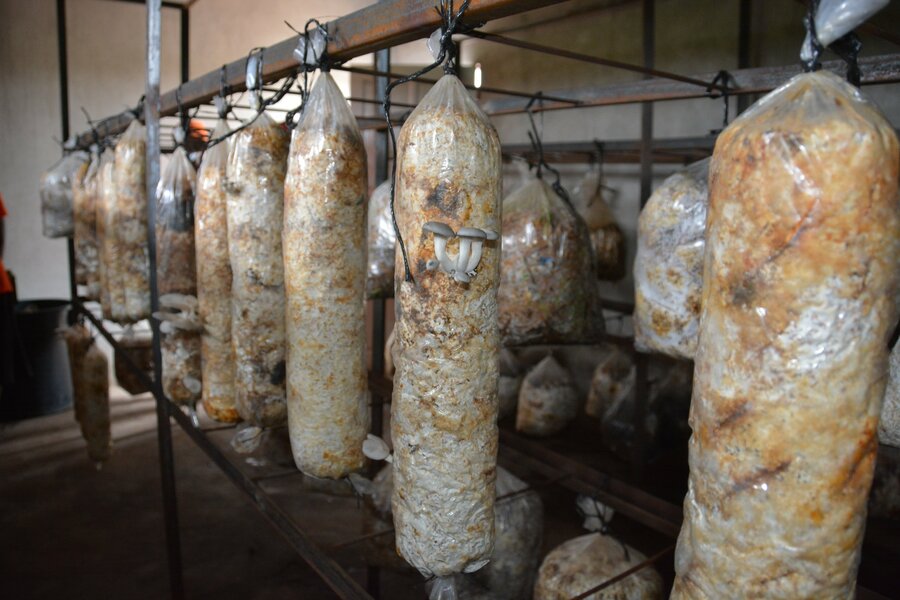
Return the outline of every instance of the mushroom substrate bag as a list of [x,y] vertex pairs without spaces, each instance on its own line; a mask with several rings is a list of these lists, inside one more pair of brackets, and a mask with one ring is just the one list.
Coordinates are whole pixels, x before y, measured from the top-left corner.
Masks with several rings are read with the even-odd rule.
[[885,392],[878,432],[879,441],[884,444],[900,448],[900,343],[894,345],[894,349],[890,352],[888,381]]
[[547,356],[532,369],[524,378],[519,391],[516,418],[516,430],[532,436],[548,436],[558,433],[578,415],[578,396],[570,373],[551,356]]
[[84,359],[88,349],[92,343],[92,339],[88,330],[84,325],[76,324],[66,328],[63,332],[63,336],[66,342],[73,390],[73,405],[75,421],[81,422],[84,409],[85,392],[84,367]]
[[99,272],[99,241],[97,231],[98,178],[100,159],[98,154],[94,153],[83,177],[77,178],[73,184],[74,242],[76,283],[87,286],[86,295],[89,299],[98,300],[100,291]]
[[88,155],[81,151],[75,151],[66,155],[57,163],[42,175],[39,187],[41,203],[42,229],[44,237],[54,238],[72,236],[74,231],[73,204],[73,186],[78,178],[82,177],[88,161]]
[[228,242],[232,274],[232,343],[234,351],[236,408],[242,419],[262,427],[283,424],[286,418],[285,388],[285,304],[282,235],[284,183],[289,140],[286,130],[264,113],[232,138],[226,174]]
[[156,232],[157,281],[160,295],[173,294],[196,295],[196,261],[194,239],[194,206],[196,173],[183,147],[178,147],[171,156],[162,172],[157,189]]
[[362,447],[369,425],[368,388],[365,358],[366,346],[365,318],[367,161],[363,140],[349,106],[330,74],[321,72],[307,100],[300,122],[293,131],[285,183],[283,240],[285,271],[287,350],[287,404],[291,446],[297,467],[303,472],[318,477],[339,479],[366,465]]
[[442,255],[449,264],[452,251],[467,258],[471,245],[479,245],[480,262],[470,270],[468,264],[453,274],[435,266],[437,234],[424,229],[427,222],[439,222],[455,231],[480,228],[482,236],[500,229],[501,162],[500,145],[496,131],[457,78],[447,74],[434,85],[403,126],[398,143],[395,210],[408,255],[412,281],[405,281],[401,252],[396,253],[396,349],[391,431],[395,451],[393,509],[398,552],[425,576],[476,571],[488,561],[493,547],[494,514],[494,487],[498,434],[496,423],[498,406],[497,391],[500,343],[497,316],[500,249],[498,241],[451,239]]
[[634,326],[636,347],[642,351],[654,351],[680,358],[693,358],[696,351],[699,327],[703,278],[703,263],[707,214],[709,159],[704,159],[669,177],[652,194],[639,217],[638,246],[634,266],[635,294]]
[[99,165],[98,179],[97,226],[100,266],[99,270],[100,300],[104,319],[124,322],[125,308],[125,294],[121,284],[122,276],[122,265],[120,245],[116,229],[113,221],[116,209],[117,198],[115,186],[115,158],[114,151],[110,149],[102,154]]
[[96,344],[91,344],[84,357],[83,364],[83,382],[82,386],[84,397],[82,403],[82,416],[80,422],[82,433],[87,443],[87,450],[89,458],[96,463],[103,463],[109,458],[112,447],[109,395],[109,370],[108,359]]
[[601,419],[605,423],[620,411],[620,407],[634,393],[636,370],[633,357],[612,345],[605,345],[600,350],[602,357],[594,371],[592,378],[585,408],[585,413],[589,416]]
[[393,293],[396,236],[390,211],[390,180],[385,180],[373,191],[369,201],[367,235],[368,250],[367,259],[367,278],[366,287],[367,297],[376,298],[387,296]]
[[[646,557],[635,549],[627,546],[612,536],[599,533],[592,533],[569,540],[558,546],[545,557],[540,567],[534,590],[533,600],[568,600],[597,586],[644,561]],[[647,566],[614,584],[589,596],[590,600],[660,600],[664,589],[662,579],[652,566]],[[721,598],[734,597],[727,594]]]
[[[235,422],[239,420],[234,397],[234,353],[231,340],[232,276],[228,244],[227,211],[227,198],[225,187],[229,140],[207,149],[203,156],[197,173],[194,223],[196,258],[197,296],[201,326],[202,401],[205,411],[213,419],[223,422]],[[229,131],[227,120],[219,120],[211,136],[218,139]]]
[[123,299],[118,321],[122,323],[133,323],[150,316],[148,233],[147,220],[146,158],[146,128],[135,118],[116,144],[114,173],[115,203],[113,207],[107,206],[107,236],[112,228],[116,240],[112,246],[117,266],[113,280]]
[[601,171],[593,168],[584,177],[572,196],[574,206],[587,225],[593,249],[597,277],[602,280],[617,281],[626,274],[626,241],[623,233],[617,223],[606,196],[612,191],[605,187]]
[[518,359],[512,350],[505,348],[501,350],[499,372],[499,418],[502,419],[515,413],[518,401],[518,397],[523,378],[523,368],[519,363]]
[[503,204],[501,281],[498,294],[501,336],[505,344],[570,341],[574,338],[590,337],[604,328],[597,301],[595,277],[590,276],[593,271],[591,244],[587,227],[581,217],[544,180],[535,178],[504,199]]
[[691,406],[690,479],[676,555],[676,579],[672,598],[725,598],[740,590],[745,597],[790,598],[850,598],[853,593],[877,445],[876,433],[887,376],[887,340],[898,318],[895,304],[900,260],[900,206],[897,199],[898,141],[889,123],[857,90],[827,71],[798,75],[747,110],[718,137],[710,168],[710,189],[700,333]]

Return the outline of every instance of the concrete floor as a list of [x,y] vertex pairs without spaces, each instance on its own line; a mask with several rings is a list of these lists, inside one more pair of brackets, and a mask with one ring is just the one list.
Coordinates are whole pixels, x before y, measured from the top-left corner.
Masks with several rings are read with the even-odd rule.
[[[161,496],[153,404],[147,395],[133,399],[120,390],[112,401],[114,454],[99,472],[89,461],[71,411],[3,426],[0,432],[0,582],[0,597],[21,599],[80,598],[154,599],[168,597]],[[185,586],[188,597],[225,599],[330,598],[334,596],[247,500],[177,427],[173,427]],[[334,523],[332,535],[344,539],[358,535],[332,516],[315,513],[306,515],[322,523]],[[328,509],[327,500],[318,509]]]

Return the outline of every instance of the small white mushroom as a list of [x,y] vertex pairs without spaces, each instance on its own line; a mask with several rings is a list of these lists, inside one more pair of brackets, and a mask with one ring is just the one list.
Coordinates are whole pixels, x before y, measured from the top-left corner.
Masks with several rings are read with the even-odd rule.
[[446,272],[450,273],[453,271],[454,265],[446,253],[447,242],[455,236],[453,230],[445,223],[430,221],[423,224],[423,230],[434,234],[434,245],[435,255],[440,265]]
[[[478,260],[480,260],[482,242],[486,239],[486,233],[480,229],[465,227],[460,229],[457,235],[460,239],[459,252],[456,263],[455,272],[465,274],[474,269],[474,265],[472,268],[467,268],[470,263],[469,259],[472,254],[472,244],[475,243],[478,256]],[[456,281],[462,281],[458,277]]]
[[490,241],[498,239],[499,235],[495,232],[490,230],[480,230],[486,235],[484,240],[478,239],[472,240],[472,250],[466,267],[465,272],[471,276],[473,275],[480,261],[482,254],[484,241]]
[[390,450],[386,442],[382,439],[369,433],[366,439],[363,443],[362,449],[365,456],[376,461],[386,460],[390,463]]

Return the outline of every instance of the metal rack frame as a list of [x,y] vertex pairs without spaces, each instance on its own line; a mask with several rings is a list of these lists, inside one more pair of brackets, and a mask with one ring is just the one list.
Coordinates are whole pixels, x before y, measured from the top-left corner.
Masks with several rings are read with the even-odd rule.
[[[635,65],[553,49],[476,31],[466,35],[644,74],[642,81],[578,90],[565,90],[544,95],[544,103],[535,110],[555,110],[629,103],[642,103],[641,138],[636,142],[604,142],[605,159],[640,163],[641,205],[650,197],[653,162],[683,162],[695,152],[710,152],[713,138],[653,140],[653,102],[707,96],[715,89],[714,74],[683,76],[654,69],[654,0],[643,0],[643,64]],[[171,431],[172,418],[249,499],[340,598],[377,598],[378,570],[368,572],[369,590],[364,588],[320,548],[265,492],[256,480],[240,471],[182,411],[164,396],[161,386],[160,341],[158,323],[151,319],[155,375],[149,378],[125,352],[129,364],[150,389],[156,401],[159,450],[171,597],[184,598]],[[674,538],[681,525],[681,508],[510,432],[502,430],[500,463],[523,465],[572,491],[587,493],[650,528]],[[332,59],[345,60],[375,51],[375,69],[346,69],[376,77],[376,96],[382,96],[390,78],[390,47],[425,37],[441,24],[432,0],[384,0],[328,23],[331,38],[327,52]],[[147,197],[152,200],[159,177],[160,117],[175,115],[177,108],[175,90],[159,94],[161,7],[178,7],[182,12],[182,51],[180,96],[185,109],[207,104],[220,90],[222,75],[233,92],[243,91],[246,58],[237,60],[216,71],[188,80],[189,5],[147,0],[147,76],[145,112],[147,131]],[[745,58],[750,14],[749,0],[741,0],[740,60],[729,95],[765,92],[785,81],[799,70],[794,67],[748,69]],[[561,3],[565,0],[472,0],[464,21],[479,23]],[[298,37],[294,36],[263,50],[262,61],[263,80],[270,84],[295,70],[298,65],[292,56]],[[900,82],[900,53],[862,60],[863,83]],[[373,305],[372,373],[382,373],[384,363],[385,299],[375,299]],[[69,136],[65,20],[65,0],[57,0],[64,138]],[[493,100],[484,105],[491,116],[522,112],[531,93],[482,87],[481,91],[511,97],[507,100]],[[122,347],[77,295],[74,273],[74,247],[69,239],[70,289],[74,313],[83,314],[117,351]],[[545,144],[546,153],[563,161],[579,162],[599,149],[594,142],[578,144]],[[381,407],[391,392],[391,383],[380,376],[371,376],[374,433],[381,433]],[[148,201],[151,309],[158,307],[154,234],[155,202]],[[102,137],[123,131],[132,117],[127,112],[107,118],[94,126]],[[647,395],[644,359],[637,353],[638,380],[636,422],[642,422]],[[386,180],[389,161],[386,135],[382,132],[376,145],[376,181]],[[647,449],[639,442],[631,460],[638,471]],[[672,551],[668,546],[638,567],[653,563]],[[520,145],[504,148],[509,154],[527,153],[529,149]],[[91,133],[84,133],[77,140],[83,148],[91,143]],[[602,584],[608,586],[636,571],[631,569]],[[840,65],[826,63],[825,68],[838,70]]]

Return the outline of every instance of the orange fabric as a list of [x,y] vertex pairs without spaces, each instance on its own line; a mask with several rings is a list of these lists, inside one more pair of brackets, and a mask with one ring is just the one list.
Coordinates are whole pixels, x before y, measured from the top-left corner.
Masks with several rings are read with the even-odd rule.
[[[0,258],[0,294],[5,294],[13,292],[13,287],[2,260]],[[8,214],[3,201],[2,194],[0,194],[0,219],[4,219]]]

